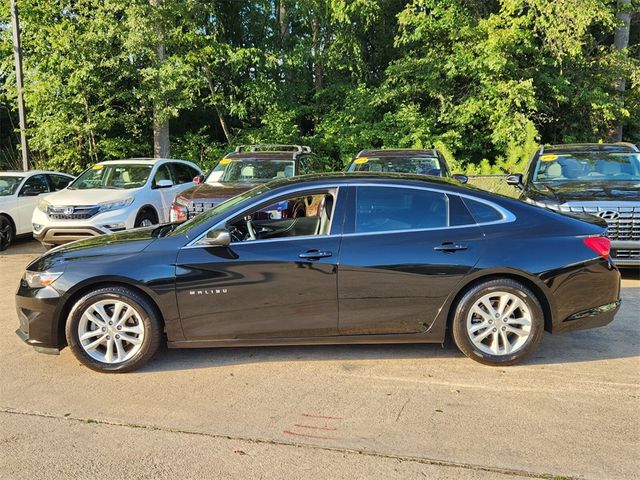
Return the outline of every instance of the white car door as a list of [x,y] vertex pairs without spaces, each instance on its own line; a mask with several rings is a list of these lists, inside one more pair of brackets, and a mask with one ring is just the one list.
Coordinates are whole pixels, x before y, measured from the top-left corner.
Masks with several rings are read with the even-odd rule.
[[[154,176],[151,186],[154,193],[154,202],[159,214],[159,223],[164,223],[169,222],[170,214],[170,209],[175,197],[179,186],[175,184],[169,163],[164,163],[158,167]],[[166,183],[167,181],[171,181],[171,186],[162,186],[162,183]]]
[[17,203],[16,234],[22,234],[32,232],[32,226],[31,222],[34,209],[36,208],[39,200],[42,196],[50,193],[49,185],[45,174],[37,174],[31,176],[25,180],[18,192]]

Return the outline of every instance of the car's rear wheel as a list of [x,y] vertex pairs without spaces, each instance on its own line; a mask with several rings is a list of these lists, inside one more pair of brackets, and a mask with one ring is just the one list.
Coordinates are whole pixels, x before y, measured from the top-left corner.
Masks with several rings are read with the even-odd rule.
[[467,356],[481,363],[491,365],[509,365],[519,362],[533,351],[540,340],[544,327],[544,315],[538,299],[529,289],[519,282],[509,279],[498,279],[485,282],[475,286],[465,293],[455,307],[456,311],[453,321],[453,338],[459,349]]
[[68,344],[78,360],[91,369],[102,372],[128,372],[141,367],[156,353],[161,340],[161,323],[155,310],[148,300],[138,293],[122,287],[107,287],[90,292],[77,301],[70,312],[65,332]]
[[0,251],[6,250],[12,243],[15,236],[15,231],[11,222],[6,216],[0,214]]

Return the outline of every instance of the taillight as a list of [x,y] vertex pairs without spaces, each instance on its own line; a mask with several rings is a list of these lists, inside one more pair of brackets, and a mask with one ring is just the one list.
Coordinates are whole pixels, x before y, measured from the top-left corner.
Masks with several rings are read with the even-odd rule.
[[170,222],[182,222],[187,220],[187,209],[184,207],[176,203],[172,203],[170,210]]
[[584,244],[605,259],[609,258],[611,241],[606,237],[598,236],[600,237],[587,237],[583,239]]

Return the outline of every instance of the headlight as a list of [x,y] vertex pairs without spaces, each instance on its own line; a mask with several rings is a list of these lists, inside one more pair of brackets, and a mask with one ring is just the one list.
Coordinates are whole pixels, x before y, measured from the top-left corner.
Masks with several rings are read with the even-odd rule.
[[133,203],[135,197],[128,197],[122,200],[107,202],[99,203],[99,213],[101,213],[121,209],[127,207]]
[[45,213],[48,213],[48,208],[50,204],[49,202],[44,199],[39,199],[37,206],[38,210],[39,210]]
[[54,282],[62,275],[62,272],[39,272],[25,271],[24,279],[30,288],[40,288],[51,285]]

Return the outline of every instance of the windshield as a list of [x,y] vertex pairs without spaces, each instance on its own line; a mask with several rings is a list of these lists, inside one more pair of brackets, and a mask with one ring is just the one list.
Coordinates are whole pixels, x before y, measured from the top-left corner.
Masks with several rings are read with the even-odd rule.
[[383,157],[379,158],[371,157],[358,157],[349,165],[348,172],[355,172],[361,171],[372,172],[387,172],[417,174],[436,176],[445,176],[438,158],[428,157]]
[[20,184],[24,177],[12,176],[0,176],[0,196],[8,196],[13,195]]
[[209,175],[206,182],[217,181],[224,183],[264,183],[277,178],[286,178],[294,176],[295,172],[295,160],[256,159],[254,158],[232,159],[227,158],[221,160]]
[[640,153],[630,153],[591,151],[567,154],[546,154],[540,156],[536,165],[532,181],[545,182],[590,181],[604,180],[609,181],[619,181],[640,180]]
[[144,164],[97,164],[80,175],[68,188],[72,190],[77,189],[130,189],[142,187],[146,182],[152,169],[152,165]]
[[211,218],[230,210],[241,203],[261,194],[271,189],[271,185],[260,185],[248,191],[231,198],[206,211],[179,225],[174,231],[177,234],[181,234],[206,222]]

